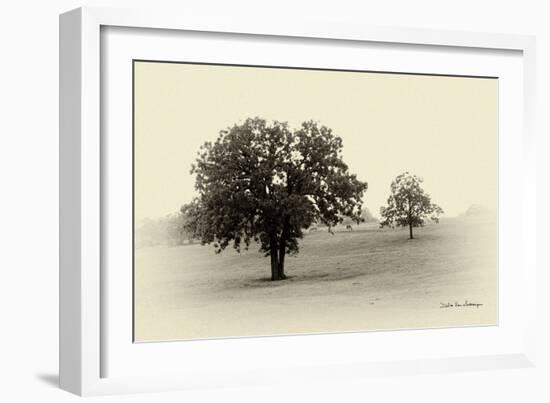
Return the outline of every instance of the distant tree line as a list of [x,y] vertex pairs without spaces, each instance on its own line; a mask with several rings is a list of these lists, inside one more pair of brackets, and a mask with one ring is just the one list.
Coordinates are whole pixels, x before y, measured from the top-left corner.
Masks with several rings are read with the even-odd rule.
[[136,247],[157,246],[161,245],[170,246],[176,246],[180,245],[191,244],[195,242],[191,233],[185,229],[187,218],[184,213],[180,211],[157,219],[146,218],[136,227],[135,234],[135,241]]
[[[378,223],[379,219],[373,215],[369,209],[365,207],[361,211],[360,217],[360,221],[358,222],[348,217],[343,217],[342,220],[341,224],[344,225],[357,225],[361,223]],[[322,226],[322,223],[320,223],[319,226]]]

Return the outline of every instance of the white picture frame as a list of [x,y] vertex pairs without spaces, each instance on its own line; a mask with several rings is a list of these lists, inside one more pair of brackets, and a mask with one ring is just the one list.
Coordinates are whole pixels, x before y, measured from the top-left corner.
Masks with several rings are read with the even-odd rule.
[[[359,26],[315,21],[286,22],[263,20],[214,20],[142,10],[123,10],[96,8],[81,8],[61,15],[60,20],[60,385],[64,389],[80,395],[90,395],[234,385],[238,386],[303,379],[322,380],[378,374],[403,374],[533,366],[535,361],[535,290],[536,286],[535,235],[535,209],[527,207],[535,204],[535,135],[534,131],[535,41],[531,36]],[[361,358],[339,362],[330,348],[342,343],[361,343],[364,336],[355,334],[329,335],[312,343],[307,340],[313,336],[296,336],[292,338],[253,338],[228,341],[200,341],[191,361],[201,359],[200,351],[214,347],[223,358],[238,353],[252,355],[268,346],[292,344],[292,348],[307,350],[307,345],[329,347],[319,356],[312,350],[287,365],[285,361],[264,363],[261,374],[246,358],[233,374],[230,367],[221,367],[209,356],[202,356],[201,371],[190,371],[190,363],[171,365],[172,372],[159,370],[158,374],[110,376],[104,362],[110,353],[104,329],[105,317],[109,316],[109,305],[105,303],[106,292],[102,286],[105,242],[102,238],[102,194],[109,171],[105,169],[101,133],[104,129],[102,119],[101,76],[101,27],[140,28],[188,32],[250,35],[260,38],[283,38],[335,40],[340,42],[398,44],[402,46],[427,46],[436,49],[469,49],[481,54],[495,50],[516,52],[521,56],[522,75],[518,77],[523,89],[521,117],[523,126],[520,132],[509,132],[521,146],[517,154],[518,170],[522,185],[516,196],[518,205],[523,206],[517,234],[523,245],[514,257],[519,262],[523,281],[516,284],[517,292],[523,299],[522,323],[514,324],[514,332],[521,335],[521,342],[515,341],[498,353],[480,348],[476,352],[465,355],[437,352],[414,359],[396,354],[387,360],[371,361]],[[399,334],[399,342],[423,338],[425,333],[413,331]],[[170,354],[178,348],[178,343],[163,343],[163,354]],[[377,340],[394,337],[386,333],[377,333]],[[194,349],[192,342],[185,342],[188,353]],[[239,345],[239,350],[230,350],[229,345]],[[452,337],[460,337],[457,329]]]

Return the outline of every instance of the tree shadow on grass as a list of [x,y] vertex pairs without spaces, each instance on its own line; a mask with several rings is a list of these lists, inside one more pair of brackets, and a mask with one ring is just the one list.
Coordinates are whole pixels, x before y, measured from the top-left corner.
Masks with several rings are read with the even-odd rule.
[[267,288],[278,287],[292,284],[296,284],[312,282],[332,282],[352,279],[366,275],[367,273],[360,271],[355,271],[347,270],[344,268],[338,268],[331,272],[314,271],[296,275],[287,275],[286,280],[272,281],[270,277],[264,277],[256,279],[249,279],[235,285],[235,288]]

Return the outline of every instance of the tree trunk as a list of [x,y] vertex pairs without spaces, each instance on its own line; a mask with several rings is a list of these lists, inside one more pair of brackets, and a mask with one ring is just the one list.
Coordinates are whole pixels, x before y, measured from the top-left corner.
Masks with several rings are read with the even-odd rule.
[[407,217],[409,225],[409,231],[410,239],[413,239],[413,234],[412,215],[412,206],[410,198],[410,195],[409,195],[407,200],[408,204],[408,210]]
[[278,271],[279,279],[286,279],[286,276],[284,272],[284,268],[286,249],[286,242],[289,236],[290,226],[289,217],[285,217],[284,223],[283,224],[283,228],[279,242],[279,258]]
[[271,280],[274,281],[279,280],[279,271],[278,262],[277,251],[272,249],[270,252],[271,258]]
[[285,246],[281,244],[279,251],[278,273],[279,279],[286,279],[286,276],[284,272],[285,252]]
[[278,256],[277,243],[276,238],[272,237],[271,236],[270,246],[271,268],[271,281],[275,281],[280,279],[279,272]]

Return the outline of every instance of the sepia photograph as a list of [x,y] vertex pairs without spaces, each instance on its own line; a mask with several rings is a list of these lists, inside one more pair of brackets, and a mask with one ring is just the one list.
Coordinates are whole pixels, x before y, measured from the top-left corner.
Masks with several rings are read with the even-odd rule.
[[253,66],[143,60],[133,60],[133,329],[134,342],[478,326],[498,325],[498,77],[453,76],[387,72],[336,70],[275,66]]

